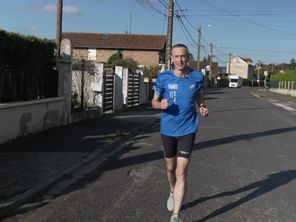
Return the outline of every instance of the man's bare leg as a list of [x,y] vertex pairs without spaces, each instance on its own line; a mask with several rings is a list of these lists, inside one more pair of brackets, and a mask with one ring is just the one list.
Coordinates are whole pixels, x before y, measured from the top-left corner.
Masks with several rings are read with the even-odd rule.
[[170,189],[171,192],[174,192],[174,190],[176,179],[176,170],[177,158],[175,157],[171,157],[173,158],[166,158],[166,161],[167,173]]
[[186,189],[186,178],[187,168],[189,163],[189,159],[181,157],[177,157],[176,174],[176,180],[174,188],[174,214],[179,214],[185,195]]

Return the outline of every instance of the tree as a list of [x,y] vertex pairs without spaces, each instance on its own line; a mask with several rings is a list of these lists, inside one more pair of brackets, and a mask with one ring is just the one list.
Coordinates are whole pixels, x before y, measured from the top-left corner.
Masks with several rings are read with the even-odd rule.
[[194,58],[193,54],[189,53],[189,63],[192,62],[196,61],[194,59]]
[[151,66],[148,68],[145,67],[144,70],[144,77],[151,79],[157,78],[157,74],[158,75],[160,71],[160,67],[158,66]]
[[121,66],[126,67],[130,70],[136,70],[138,66],[138,63],[134,60],[132,58],[128,58],[124,59],[122,54],[120,50],[119,50],[109,58],[107,62],[106,67],[108,67],[114,69],[116,65],[117,66]]
[[291,69],[289,70],[294,70],[296,66],[296,62],[294,57],[293,59],[291,59],[289,68]]

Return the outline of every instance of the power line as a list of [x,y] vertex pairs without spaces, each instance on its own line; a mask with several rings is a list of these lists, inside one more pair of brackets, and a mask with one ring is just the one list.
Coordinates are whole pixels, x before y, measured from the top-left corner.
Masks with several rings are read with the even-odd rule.
[[273,53],[284,54],[295,54],[295,51],[282,51],[270,50],[254,49],[238,48],[226,46],[219,46],[222,48],[230,49],[241,50],[246,51],[261,52]]
[[187,17],[188,16],[185,16],[183,12],[185,10],[181,9],[181,8],[177,0],[175,0],[177,7],[179,8],[180,12],[182,15],[186,20],[190,26],[194,29],[196,29],[196,27],[191,23]]
[[182,20],[182,18],[181,17],[177,15],[178,16],[176,16],[179,22],[180,22],[180,26],[183,27],[183,28],[192,42],[193,44],[197,44],[197,43],[193,37],[191,35],[189,31],[186,26]]
[[235,17],[241,18],[240,19],[248,22],[258,26],[262,27],[271,31],[287,35],[295,37],[296,36],[290,33],[283,32],[279,30],[275,29],[272,28],[264,25],[260,23],[255,22],[249,19],[243,17],[239,15],[233,13],[229,11],[219,7],[213,4],[208,2],[205,0],[200,0],[206,4],[211,6],[226,13]]
[[[187,42],[191,42],[193,46],[195,44],[196,44],[195,41],[190,34],[186,28],[180,17],[177,16],[177,21],[178,21],[183,32],[185,36],[185,38],[189,41]],[[194,46],[196,47],[196,45]]]
[[161,5],[163,5],[165,9],[169,10],[169,6],[168,3],[165,2],[161,0],[157,0],[159,1]]
[[215,46],[215,50],[219,52],[223,55],[228,55],[229,53],[224,52],[221,50],[220,49],[220,44],[217,48],[217,46]]
[[140,6],[141,5],[148,13],[147,6],[150,10],[151,9],[159,14],[163,16],[167,16],[166,14],[162,12],[157,8],[148,0],[136,0]]
[[[254,16],[258,17],[259,15],[259,17],[274,16],[283,16],[283,14],[281,13],[244,13],[238,14],[240,13],[235,13],[236,16]],[[206,9],[201,11],[206,14],[193,13],[191,14],[186,13],[186,16],[210,16],[217,17],[221,16],[222,17],[227,17],[232,16],[234,15],[226,14],[212,14],[205,13]],[[292,13],[291,13],[291,15],[296,15]],[[286,13],[285,16],[287,16]]]
[[228,61],[224,61],[218,58],[217,55],[213,56],[213,58],[215,58],[218,62],[226,64]]

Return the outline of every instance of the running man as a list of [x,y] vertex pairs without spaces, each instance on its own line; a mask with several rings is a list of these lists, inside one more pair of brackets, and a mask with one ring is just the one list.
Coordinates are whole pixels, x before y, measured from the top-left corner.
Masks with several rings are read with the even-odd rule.
[[197,113],[204,117],[208,116],[208,110],[205,104],[204,97],[202,90],[204,82],[204,77],[202,73],[194,70],[187,66],[189,55],[189,51],[186,45],[181,44],[177,44],[172,47],[171,54],[171,59],[175,68],[164,72],[158,75],[155,85],[153,86],[154,94],[152,101],[152,107],[163,111],[161,122],[160,131],[163,149],[166,162],[167,174],[170,187],[170,193],[167,202],[167,207],[169,211],[174,211],[169,222],[180,222],[179,213],[184,199],[186,188],[186,173],[194,143],[195,138],[198,128],[198,118]]

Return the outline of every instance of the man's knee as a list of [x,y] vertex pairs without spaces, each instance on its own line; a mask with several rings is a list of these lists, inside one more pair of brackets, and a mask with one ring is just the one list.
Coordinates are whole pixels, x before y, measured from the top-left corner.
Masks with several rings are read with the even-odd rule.
[[187,167],[189,163],[189,159],[181,157],[178,157],[177,161],[176,176],[176,177],[180,179],[184,179],[186,176],[187,171]]
[[174,158],[168,158],[170,159],[166,159],[167,172],[168,171],[170,173],[174,173],[176,169],[176,159]]
[[185,179],[186,173],[186,169],[184,168],[177,168],[176,171],[176,178],[180,180],[183,179]]
[[169,166],[168,165],[167,170],[169,173],[174,173],[175,171],[175,167],[171,166]]

